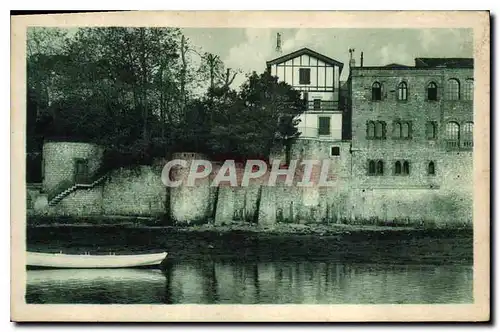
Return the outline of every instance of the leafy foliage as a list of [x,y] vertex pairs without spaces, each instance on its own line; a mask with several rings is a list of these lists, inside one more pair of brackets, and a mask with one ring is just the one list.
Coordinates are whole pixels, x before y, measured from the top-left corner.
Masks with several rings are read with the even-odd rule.
[[[202,152],[214,157],[235,158],[266,157],[273,146],[287,144],[299,135],[296,128],[296,116],[304,110],[299,93],[266,72],[262,74],[251,74],[238,92],[229,87],[239,71],[227,68],[217,56],[205,52],[200,57],[201,65],[195,65],[186,54],[192,48],[179,29],[169,28],[114,28],[80,28],[75,31],[47,28],[32,28],[28,30],[27,89],[27,113],[28,153],[39,153],[44,139],[91,141],[103,145],[106,149],[105,159],[109,168],[132,164],[150,163],[153,157],[168,157],[171,152],[180,151]],[[196,93],[206,80],[210,83],[206,92],[198,97]]]

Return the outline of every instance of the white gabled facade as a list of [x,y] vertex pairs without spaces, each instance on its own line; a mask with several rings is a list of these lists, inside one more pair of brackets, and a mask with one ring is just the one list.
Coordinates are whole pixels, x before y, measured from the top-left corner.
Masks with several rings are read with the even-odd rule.
[[295,89],[301,91],[301,95],[307,102],[307,111],[299,117],[301,121],[298,126],[301,136],[305,138],[316,138],[328,140],[342,140],[342,120],[343,113],[339,103],[340,75],[343,67],[342,63],[306,48],[299,50],[267,62],[267,68],[270,73],[290,85]]

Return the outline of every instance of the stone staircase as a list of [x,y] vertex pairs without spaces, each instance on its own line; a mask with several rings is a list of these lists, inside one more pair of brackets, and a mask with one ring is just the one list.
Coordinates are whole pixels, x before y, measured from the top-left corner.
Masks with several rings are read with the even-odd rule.
[[53,197],[48,203],[49,206],[53,206],[60,202],[63,199],[70,194],[76,191],[76,190],[83,189],[91,190],[92,189],[96,186],[100,184],[106,179],[108,175],[107,174],[100,177],[91,183],[89,184],[75,184],[72,186]]

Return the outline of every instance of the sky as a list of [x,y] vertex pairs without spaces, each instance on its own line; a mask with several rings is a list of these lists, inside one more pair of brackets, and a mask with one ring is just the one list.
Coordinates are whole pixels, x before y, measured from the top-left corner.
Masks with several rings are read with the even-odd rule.
[[216,54],[221,58],[227,67],[241,70],[242,74],[238,75],[234,82],[233,87],[239,86],[245,79],[245,74],[253,71],[262,72],[265,68],[265,62],[281,56],[276,51],[276,36],[278,32],[282,35],[282,55],[306,47],[343,63],[345,67],[340,80],[346,80],[348,74],[349,48],[355,48],[354,57],[359,65],[360,52],[364,52],[364,66],[376,66],[394,63],[413,65],[415,57],[473,57],[473,38],[471,29],[307,29],[229,28],[187,28],[182,31],[197,50]]

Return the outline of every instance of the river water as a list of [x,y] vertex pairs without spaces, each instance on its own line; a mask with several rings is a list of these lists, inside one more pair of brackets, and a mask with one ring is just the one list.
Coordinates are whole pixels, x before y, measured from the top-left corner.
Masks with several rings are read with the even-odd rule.
[[280,304],[284,303],[307,304],[413,303],[472,303],[472,266],[407,265],[385,266],[369,264],[358,264],[319,262],[271,262],[251,264],[228,262],[183,262],[172,267],[170,273],[165,274],[157,269],[31,270],[27,271],[27,287],[26,302],[31,303],[99,303],[144,304],[163,303],[186,304],[196,303],[207,304],[254,304],[259,303]]
[[92,253],[123,252],[169,251],[171,265],[165,274],[158,269],[27,270],[26,299],[27,303],[158,304],[370,304],[406,303],[411,304],[446,303],[473,303],[472,238],[470,234],[423,233],[355,234],[337,237],[292,236],[288,237],[245,234],[183,233],[166,230],[117,229],[54,228],[28,229],[27,246],[30,251],[77,253],[85,251]]

